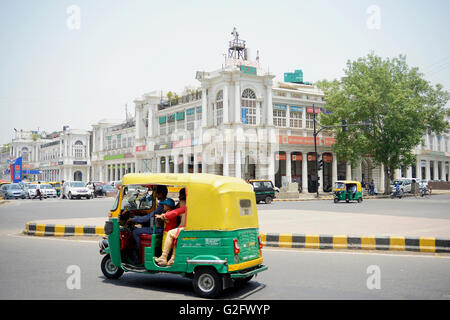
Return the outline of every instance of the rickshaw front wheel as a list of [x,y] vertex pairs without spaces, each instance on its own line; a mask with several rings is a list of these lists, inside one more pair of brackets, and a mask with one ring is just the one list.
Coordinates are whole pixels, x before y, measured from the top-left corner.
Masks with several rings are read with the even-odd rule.
[[209,268],[202,268],[194,272],[193,284],[194,290],[200,297],[206,298],[214,298],[220,294],[222,290],[222,283],[221,278],[215,269]]
[[109,254],[102,259],[101,266],[102,273],[109,279],[118,279],[124,272],[124,270],[114,265]]

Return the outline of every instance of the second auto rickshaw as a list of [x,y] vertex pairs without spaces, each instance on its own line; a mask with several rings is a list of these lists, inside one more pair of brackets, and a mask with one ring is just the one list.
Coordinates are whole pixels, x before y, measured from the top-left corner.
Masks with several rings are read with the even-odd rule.
[[[207,174],[127,174],[123,178],[121,187],[105,226],[107,237],[100,242],[100,253],[105,255],[101,263],[102,272],[108,279],[117,279],[125,272],[157,273],[161,272],[176,273],[192,279],[194,290],[201,297],[214,298],[224,289],[232,286],[237,283],[245,283],[258,273],[267,269],[263,263],[261,238],[260,238],[255,194],[251,186],[241,179]],[[171,252],[176,252],[173,264],[169,266],[160,266],[155,259],[161,255],[163,245],[162,240],[163,235],[157,232],[157,228],[161,226],[156,217],[150,222],[151,234],[140,234],[141,258],[140,263],[134,263],[129,251],[133,250],[134,242],[131,230],[137,226],[129,226],[121,223],[123,215],[139,216],[151,213],[157,205],[157,188],[162,186],[173,188],[185,188],[186,196],[186,220],[184,229],[179,232],[178,238]]]
[[334,199],[334,203],[341,201],[346,201],[347,203],[351,201],[357,201],[358,203],[363,201],[362,194],[362,190],[361,183],[357,181],[336,181],[333,190]]

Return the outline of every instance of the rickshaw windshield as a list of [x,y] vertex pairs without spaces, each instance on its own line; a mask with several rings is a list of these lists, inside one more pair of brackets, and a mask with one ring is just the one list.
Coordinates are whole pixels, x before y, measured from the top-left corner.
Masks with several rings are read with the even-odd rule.
[[137,185],[127,185],[122,188],[122,195],[121,210],[130,209],[148,209],[152,207],[153,201],[153,191],[151,186]]
[[336,182],[335,185],[335,189],[345,189],[345,183],[341,182]]

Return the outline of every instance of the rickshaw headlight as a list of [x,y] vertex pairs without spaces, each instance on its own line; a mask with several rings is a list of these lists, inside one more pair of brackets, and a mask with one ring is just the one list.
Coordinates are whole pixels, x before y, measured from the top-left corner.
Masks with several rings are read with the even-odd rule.
[[237,239],[233,239],[234,248],[234,252],[235,254],[239,254],[240,252],[240,248],[238,242],[238,240]]

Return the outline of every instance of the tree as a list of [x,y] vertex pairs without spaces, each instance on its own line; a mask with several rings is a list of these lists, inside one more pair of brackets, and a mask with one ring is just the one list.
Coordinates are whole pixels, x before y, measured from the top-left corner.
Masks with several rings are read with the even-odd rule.
[[348,60],[344,78],[340,80],[328,81],[324,80],[319,82],[318,86],[324,91],[327,111],[332,113],[322,115],[321,124],[326,125],[341,125],[344,118],[348,124],[362,124],[358,126],[349,126],[345,132],[339,128],[333,129],[336,136],[336,143],[333,148],[337,155],[355,164],[357,160],[366,157],[370,157],[376,165],[382,164],[384,168],[385,184],[385,194],[390,192],[389,183],[393,180],[395,169],[416,164],[416,158],[412,151],[420,143],[427,131],[432,131],[439,135],[449,129],[449,124],[445,117],[450,115],[449,110],[445,106],[450,96],[439,84],[434,87],[424,79],[418,68],[410,68],[406,62],[406,57],[401,55],[397,58],[389,59],[383,59],[372,53],[365,57],[352,62]]

